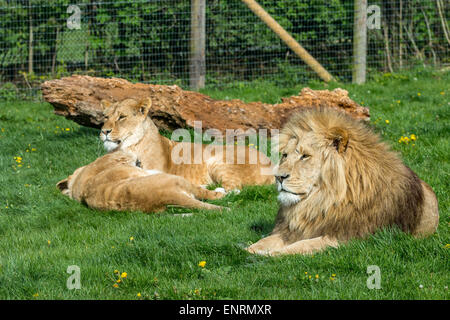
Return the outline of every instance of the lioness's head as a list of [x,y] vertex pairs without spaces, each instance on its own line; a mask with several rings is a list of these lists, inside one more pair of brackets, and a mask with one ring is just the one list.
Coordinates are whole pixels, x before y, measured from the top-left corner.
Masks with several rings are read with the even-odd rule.
[[[349,142],[349,135],[345,127],[340,127],[337,120],[340,116],[335,111],[319,110],[305,110],[293,116],[280,132],[279,143],[279,150],[281,154],[280,162],[275,169],[275,175],[279,194],[278,198],[282,206],[288,207],[308,198],[313,194],[329,190],[335,191],[340,189],[339,193],[345,193],[346,186],[343,172],[345,162],[344,158]],[[339,194],[328,195],[334,199],[339,198]],[[332,116],[327,119],[327,111]],[[329,184],[333,184],[333,188],[327,188]]]
[[105,149],[108,151],[112,151],[121,147],[125,148],[138,142],[145,134],[144,122],[148,121],[147,116],[152,104],[151,99],[149,98],[139,102],[133,99],[126,99],[120,102],[112,103],[103,99],[101,103],[104,111],[104,123],[101,130],[100,137],[104,144]]

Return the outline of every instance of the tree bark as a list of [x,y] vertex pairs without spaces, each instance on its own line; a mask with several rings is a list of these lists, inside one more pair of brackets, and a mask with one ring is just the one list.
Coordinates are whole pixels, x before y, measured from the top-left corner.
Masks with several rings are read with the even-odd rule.
[[140,100],[150,97],[153,103],[149,115],[160,129],[171,130],[179,128],[192,128],[195,121],[202,121],[202,129],[217,129],[224,133],[226,129],[279,129],[292,112],[307,107],[331,107],[344,111],[356,118],[366,120],[370,119],[368,108],[362,107],[350,99],[347,91],[342,89],[326,90],[312,90],[308,88],[301,89],[300,95],[282,99],[282,103],[273,105],[259,102],[244,103],[240,100],[215,100],[201,93],[183,90],[177,86],[154,85],[138,83],[134,84],[124,79],[114,78],[110,79],[86,76],[74,75],[63,79],[46,81],[42,85],[43,98],[54,106],[54,112],[85,126],[100,128],[103,122],[103,110],[100,102],[104,99],[114,102],[129,98]]

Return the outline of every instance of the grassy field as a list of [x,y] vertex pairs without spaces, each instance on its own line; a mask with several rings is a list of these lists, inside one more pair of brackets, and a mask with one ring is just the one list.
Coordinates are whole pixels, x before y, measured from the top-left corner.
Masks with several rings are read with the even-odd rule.
[[[238,195],[230,195],[216,203],[230,207],[232,211],[223,213],[200,211],[189,217],[178,217],[173,210],[159,214],[145,214],[138,212],[103,212],[90,209],[60,194],[54,185],[79,167],[92,161],[104,153],[96,130],[83,127],[53,114],[50,104],[31,102],[0,102],[0,299],[331,299],[449,299],[450,265],[449,195],[450,107],[449,74],[422,70],[403,74],[376,75],[365,85],[311,83],[287,88],[261,83],[224,90],[204,90],[206,94],[218,99],[239,98],[248,102],[258,100],[275,104],[281,97],[297,94],[304,85],[319,89],[341,87],[348,90],[352,99],[370,108],[373,126],[394,149],[400,152],[406,164],[434,188],[440,204],[440,223],[437,233],[426,239],[416,239],[395,229],[383,230],[366,240],[355,240],[346,245],[312,256],[264,257],[250,255],[241,249],[271,231],[278,206],[274,187],[247,187]],[[368,265],[378,265],[381,271],[381,290],[369,290],[366,285]],[[66,272],[69,265],[78,265],[81,271],[81,290],[68,290],[65,283],[70,275]],[[413,133],[418,139],[406,144],[404,136],[410,138]],[[124,272],[128,275],[118,284],[119,275]],[[199,261],[206,261],[204,267],[199,266]]]

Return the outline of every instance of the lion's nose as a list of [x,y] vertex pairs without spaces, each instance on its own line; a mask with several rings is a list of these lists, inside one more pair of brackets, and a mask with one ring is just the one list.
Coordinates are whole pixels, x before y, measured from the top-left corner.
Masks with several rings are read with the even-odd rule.
[[282,181],[284,180],[288,178],[289,178],[290,175],[288,174],[279,174],[281,175],[277,175],[275,176],[277,181],[280,183],[284,182]]
[[102,129],[102,132],[105,136],[109,134],[112,130],[110,129]]

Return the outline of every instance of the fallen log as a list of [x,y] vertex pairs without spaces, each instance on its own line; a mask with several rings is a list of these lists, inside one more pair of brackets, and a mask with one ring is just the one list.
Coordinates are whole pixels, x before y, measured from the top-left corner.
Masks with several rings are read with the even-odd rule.
[[43,97],[46,101],[53,105],[55,114],[65,117],[85,126],[100,128],[103,122],[103,110],[100,102],[104,99],[114,102],[129,98],[138,100],[150,97],[153,103],[149,114],[159,129],[172,130],[179,128],[192,128],[195,121],[202,121],[202,129],[217,129],[224,133],[226,129],[279,129],[293,111],[306,107],[313,107],[328,106],[344,111],[356,118],[366,120],[370,119],[369,110],[350,99],[347,91],[342,89],[326,90],[314,90],[307,88],[302,89],[299,95],[281,99],[282,103],[272,105],[259,102],[245,103],[239,99],[229,100],[215,100],[201,93],[183,90],[177,86],[155,85],[139,83],[134,84],[126,80],[117,78],[104,78],[76,75],[62,79],[46,81],[41,85]]

